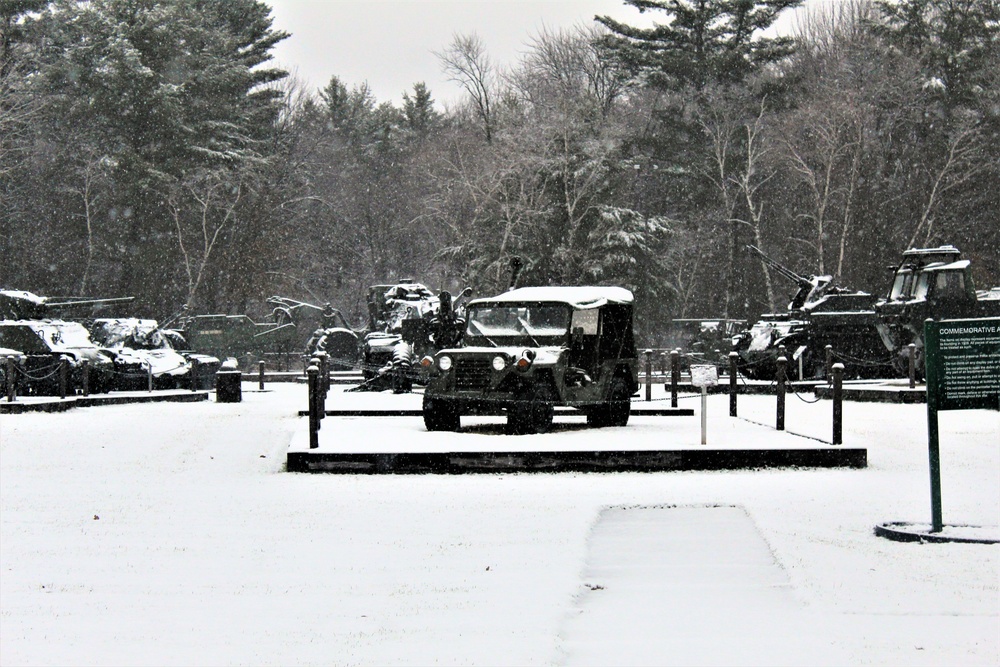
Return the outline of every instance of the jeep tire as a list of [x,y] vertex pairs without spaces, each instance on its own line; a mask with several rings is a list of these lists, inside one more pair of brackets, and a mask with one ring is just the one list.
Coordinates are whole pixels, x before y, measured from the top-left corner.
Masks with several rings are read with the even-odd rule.
[[428,431],[458,431],[460,427],[460,414],[456,406],[451,401],[431,398],[424,396],[422,408],[422,413],[425,426]]
[[508,430],[514,434],[522,434],[545,433],[551,429],[554,415],[554,402],[556,398],[555,393],[548,383],[536,384],[529,390],[522,393],[519,400],[508,407]]
[[623,427],[627,425],[630,414],[630,391],[625,379],[620,374],[612,379],[608,400],[604,403],[587,411],[587,424],[594,427],[612,426],[617,427]]

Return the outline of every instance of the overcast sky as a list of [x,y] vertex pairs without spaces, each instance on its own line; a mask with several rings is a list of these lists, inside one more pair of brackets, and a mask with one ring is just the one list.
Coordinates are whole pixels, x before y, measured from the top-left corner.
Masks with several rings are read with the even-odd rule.
[[403,91],[412,91],[413,83],[425,81],[438,104],[456,99],[460,94],[458,87],[446,79],[433,52],[445,49],[456,34],[478,33],[494,63],[506,65],[516,63],[527,42],[543,28],[556,29],[591,24],[595,15],[607,15],[634,25],[648,24],[649,17],[662,18],[661,12],[640,13],[618,0],[264,0],[273,7],[274,27],[292,34],[274,50],[276,63],[298,77],[312,89],[323,88],[335,74],[349,87],[367,81],[378,101],[400,102]]

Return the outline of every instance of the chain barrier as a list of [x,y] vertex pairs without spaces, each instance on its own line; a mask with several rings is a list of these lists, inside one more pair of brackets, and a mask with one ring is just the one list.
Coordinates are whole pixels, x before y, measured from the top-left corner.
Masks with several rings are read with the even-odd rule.
[[849,362],[853,364],[872,367],[887,366],[894,366],[893,361],[896,357],[889,357],[884,361],[873,361],[855,357],[834,351],[831,351],[832,357],[836,358],[836,359]]
[[789,383],[788,386],[790,386],[792,389],[791,393],[793,394],[801,401],[808,404],[813,404],[818,402],[823,399],[817,396],[812,400],[805,398],[798,392],[793,384]]
[[43,375],[33,375],[29,373],[24,369],[17,366],[14,367],[16,373],[18,373],[29,380],[37,382],[48,379],[58,374],[60,364],[56,363],[51,366],[46,366],[39,370],[44,371],[52,368],[52,371]]

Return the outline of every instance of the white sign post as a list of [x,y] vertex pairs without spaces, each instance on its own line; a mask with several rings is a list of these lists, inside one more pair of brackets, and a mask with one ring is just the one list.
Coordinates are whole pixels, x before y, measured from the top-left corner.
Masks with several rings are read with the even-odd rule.
[[715,365],[706,364],[708,365],[691,365],[691,371],[692,385],[701,388],[701,445],[707,444],[707,387],[718,385],[718,371]]

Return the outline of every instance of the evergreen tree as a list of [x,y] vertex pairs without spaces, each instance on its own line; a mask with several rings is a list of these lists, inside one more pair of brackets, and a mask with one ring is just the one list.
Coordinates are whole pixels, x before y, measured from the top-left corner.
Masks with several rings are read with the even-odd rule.
[[652,11],[662,12],[667,20],[650,28],[641,28],[625,24],[604,15],[595,18],[612,32],[605,41],[605,46],[627,70],[641,77],[646,84],[671,90],[679,90],[691,87],[698,91],[713,83],[727,84],[740,82],[765,65],[779,61],[791,52],[792,40],[785,37],[764,37],[759,34],[770,28],[782,10],[800,5],[801,0],[623,0],[641,12]]

